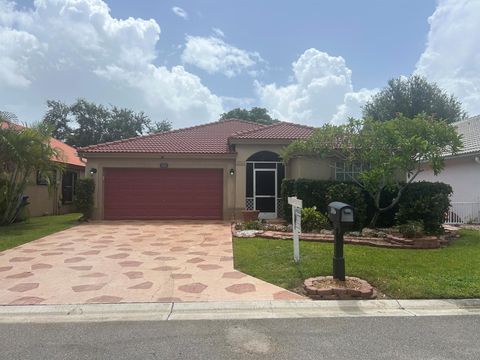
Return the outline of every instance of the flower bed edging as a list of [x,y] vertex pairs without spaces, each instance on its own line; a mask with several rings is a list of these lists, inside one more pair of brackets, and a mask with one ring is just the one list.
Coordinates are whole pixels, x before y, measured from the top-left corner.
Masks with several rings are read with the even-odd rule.
[[[375,237],[353,236],[346,235],[344,239],[346,244],[363,245],[376,247],[389,248],[427,249],[435,249],[447,244],[452,239],[458,237],[458,233],[450,232],[442,237],[431,236],[427,236],[419,238],[409,239],[403,238],[389,234],[383,238]],[[286,240],[290,240],[293,236],[293,232],[267,231],[258,230],[254,235],[244,235],[235,229],[235,224],[232,225],[232,236],[243,238],[262,237],[271,239]],[[301,233],[299,239],[305,241],[313,241],[326,242],[330,243],[334,241],[334,236],[330,234],[308,233]]]

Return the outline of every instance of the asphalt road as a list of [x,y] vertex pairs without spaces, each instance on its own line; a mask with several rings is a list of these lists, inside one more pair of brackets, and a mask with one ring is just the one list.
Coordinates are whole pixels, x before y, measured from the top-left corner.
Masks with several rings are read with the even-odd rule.
[[263,359],[429,359],[480,359],[480,316],[442,316],[444,317],[333,318],[223,321],[186,321],[32,324],[0,324],[0,359],[207,359]]

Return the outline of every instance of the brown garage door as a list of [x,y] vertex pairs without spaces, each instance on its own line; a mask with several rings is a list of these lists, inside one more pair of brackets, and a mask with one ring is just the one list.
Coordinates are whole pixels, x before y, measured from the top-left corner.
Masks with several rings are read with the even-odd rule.
[[109,220],[126,219],[221,219],[223,206],[223,173],[221,169],[144,169],[122,168],[109,168],[104,170],[104,218]]

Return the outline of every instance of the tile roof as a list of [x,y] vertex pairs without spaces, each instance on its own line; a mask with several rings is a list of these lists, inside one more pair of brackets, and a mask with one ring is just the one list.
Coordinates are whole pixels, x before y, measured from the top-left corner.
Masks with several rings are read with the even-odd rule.
[[303,139],[308,137],[312,134],[315,129],[311,127],[303,125],[286,122],[281,122],[265,126],[261,128],[242,132],[234,134],[229,138],[234,139],[279,139],[286,140]]
[[95,145],[90,146],[78,149],[82,153],[173,153],[196,154],[226,154],[233,153],[228,143],[228,138],[233,134],[246,131],[263,128],[265,126],[259,124],[237,119],[229,119],[201,125],[160,133],[142,136]]
[[[66,144],[59,140],[54,138],[50,138],[50,146],[55,149],[59,150],[60,154],[52,158],[54,161],[77,166],[85,167],[86,165],[77,154],[77,150],[73,147]],[[4,121],[0,125],[1,128],[6,128],[10,127],[19,130],[21,130],[25,126]]]
[[473,153],[480,152],[480,115],[473,117],[457,122],[453,124],[457,128],[457,132],[462,135],[463,147],[457,154],[468,154]]

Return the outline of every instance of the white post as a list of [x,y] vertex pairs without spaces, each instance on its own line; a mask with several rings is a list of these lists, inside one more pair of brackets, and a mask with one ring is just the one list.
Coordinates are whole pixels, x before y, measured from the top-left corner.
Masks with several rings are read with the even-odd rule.
[[298,199],[295,197],[289,197],[288,202],[292,207],[292,222],[293,238],[294,256],[294,260],[297,264],[300,260],[299,243],[299,236],[301,232],[301,218],[302,200]]

